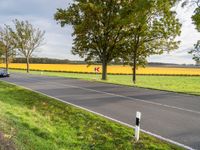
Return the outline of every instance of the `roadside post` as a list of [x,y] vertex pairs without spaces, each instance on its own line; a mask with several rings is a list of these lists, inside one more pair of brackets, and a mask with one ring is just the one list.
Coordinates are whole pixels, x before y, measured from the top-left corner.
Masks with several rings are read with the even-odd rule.
[[141,112],[138,112],[137,110],[136,115],[136,120],[135,133],[135,137],[136,143],[139,139],[140,133],[140,124],[141,116]]

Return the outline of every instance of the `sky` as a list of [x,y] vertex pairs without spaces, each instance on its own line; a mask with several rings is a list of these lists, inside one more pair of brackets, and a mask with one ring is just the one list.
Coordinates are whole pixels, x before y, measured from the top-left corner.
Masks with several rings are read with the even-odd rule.
[[[63,59],[78,60],[82,60],[77,56],[71,54],[71,51],[73,40],[72,34],[73,30],[70,26],[66,26],[65,28],[61,28],[53,18],[57,8],[66,8],[71,1],[72,0],[0,0],[0,26],[7,24],[12,25],[12,20],[16,19],[23,20],[27,20],[32,23],[35,27],[39,27],[41,30],[45,30],[45,40],[44,44],[39,48],[35,54],[36,57],[45,57]],[[177,12],[177,16],[182,24],[182,31],[181,36],[177,38],[181,43],[180,48],[168,54],[159,55],[148,58],[148,61],[153,62],[174,63],[181,64],[193,64],[192,56],[187,52],[194,47],[193,46],[200,37],[200,33],[195,30],[195,26],[192,23],[191,18],[190,18],[193,12],[193,7],[183,9],[177,6],[175,9]]]

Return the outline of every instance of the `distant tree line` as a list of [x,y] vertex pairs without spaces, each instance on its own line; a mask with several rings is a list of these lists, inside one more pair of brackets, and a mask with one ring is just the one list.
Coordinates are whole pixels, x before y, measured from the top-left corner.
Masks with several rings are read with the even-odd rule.
[[[35,64],[87,64],[87,62],[83,61],[75,61],[66,59],[62,59],[46,58],[31,58],[30,61],[30,63]],[[183,68],[188,67],[197,67],[200,65],[196,64],[197,65],[191,64],[183,64],[167,63],[153,62],[149,62],[145,65],[155,67],[185,67]],[[26,63],[26,59],[24,58],[13,58],[11,61],[11,63]],[[124,65],[124,63],[120,62],[110,62],[109,65]],[[101,65],[101,63],[99,62],[92,62],[92,64],[97,65]],[[4,62],[4,59],[0,59],[0,62]]]
[[[37,64],[65,64],[69,63],[69,60],[67,59],[63,59],[65,60],[58,59],[44,58],[30,58],[30,63]],[[26,63],[26,58],[14,58],[12,61],[12,63]]]
[[[30,58],[29,62],[35,64],[87,64],[87,62],[83,61],[73,60],[63,59],[47,58],[41,58],[33,57],[31,58]],[[22,57],[15,57],[9,60],[11,61],[9,62],[14,63],[26,63],[26,58]],[[123,65],[123,63],[121,62],[117,62],[113,61],[108,64],[113,65]],[[99,65],[102,63],[100,62],[92,62],[92,64]],[[0,62],[4,62],[5,64],[5,58],[1,58],[0,61]]]

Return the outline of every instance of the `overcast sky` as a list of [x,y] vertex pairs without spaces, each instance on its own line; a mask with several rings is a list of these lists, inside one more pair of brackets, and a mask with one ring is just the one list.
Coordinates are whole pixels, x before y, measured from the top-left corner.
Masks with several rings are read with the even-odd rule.
[[[61,28],[56,22],[53,18],[54,13],[55,13],[57,8],[66,8],[71,0],[0,0],[0,25],[7,24],[12,24],[12,20],[14,19],[27,20],[31,22],[34,26],[38,27],[42,30],[46,30],[45,39],[45,45],[44,45],[38,49],[39,53],[38,52],[37,57],[46,57],[64,59],[76,60],[80,60],[80,58],[71,54],[72,42],[72,38],[71,34],[72,32],[72,28],[68,26],[69,27]],[[190,17],[193,11],[192,8],[188,8],[184,9],[177,7],[176,9],[178,14],[177,15],[180,20],[182,24],[182,35],[177,39],[181,40],[181,44],[179,49],[174,51],[169,54],[165,54],[160,56],[151,56],[148,60],[152,62],[160,62],[186,64],[194,63],[194,62],[188,52],[193,46],[200,37],[200,33],[196,32],[194,25],[192,25]]]

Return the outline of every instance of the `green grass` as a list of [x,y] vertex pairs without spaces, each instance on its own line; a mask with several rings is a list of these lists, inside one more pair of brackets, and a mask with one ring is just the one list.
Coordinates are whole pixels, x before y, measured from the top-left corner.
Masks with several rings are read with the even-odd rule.
[[181,149],[181,148],[167,143],[145,134],[141,134],[141,140],[136,143],[133,139],[134,134],[132,129],[99,116],[60,102],[40,94],[29,91],[16,86],[5,83],[0,81],[0,139],[0,149],[7,149],[4,147],[9,147],[21,150],[78,150],[82,149],[87,150],[127,150],[136,149],[140,150],[145,149],[155,150],[162,149],[166,150]]
[[[138,75],[137,78],[137,82],[135,86],[140,87],[163,90],[177,92],[185,93],[189,94],[200,95],[200,76],[144,76]],[[52,72],[43,72],[43,75],[52,76],[58,76],[62,77],[75,78],[87,80],[97,81],[124,85],[133,86],[132,80],[132,76],[130,75],[108,75],[108,80],[106,81],[102,81],[101,79],[101,75],[99,74],[84,74],[72,73]],[[41,74],[41,72],[39,71],[31,71],[32,74]],[[11,71],[16,72],[24,72],[26,71],[13,70]]]

